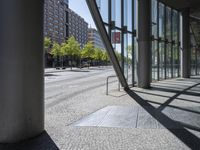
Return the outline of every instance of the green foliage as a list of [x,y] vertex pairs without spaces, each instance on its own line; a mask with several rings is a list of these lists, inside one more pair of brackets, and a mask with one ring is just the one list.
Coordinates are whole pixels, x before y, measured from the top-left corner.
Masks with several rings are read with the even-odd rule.
[[94,56],[95,52],[93,44],[90,42],[88,42],[84,47],[82,51],[81,52],[81,57],[84,58],[88,58],[92,59]]
[[133,50],[132,45],[130,45],[127,47],[128,55],[128,59],[127,57],[128,63],[129,64],[133,63],[132,62],[132,48]]
[[117,51],[115,51],[116,56],[119,62],[120,61],[122,60],[121,53],[120,53]]
[[128,53],[128,57],[131,57],[132,53],[132,45],[129,45],[127,48]]
[[51,50],[50,54],[53,55],[54,59],[55,58],[62,55],[61,51],[61,47],[58,43],[54,42],[53,45],[53,46]]
[[61,48],[61,55],[64,56],[68,56],[66,55],[71,56],[80,56],[80,45],[73,36],[71,37],[64,43],[62,43]]
[[102,60],[107,62],[109,59],[108,54],[106,50],[103,50],[102,59]]
[[103,51],[99,48],[95,48],[94,51],[93,59],[96,60],[102,60],[103,55]]
[[52,42],[50,38],[46,37],[44,39],[44,50],[47,51],[50,47],[52,44]]

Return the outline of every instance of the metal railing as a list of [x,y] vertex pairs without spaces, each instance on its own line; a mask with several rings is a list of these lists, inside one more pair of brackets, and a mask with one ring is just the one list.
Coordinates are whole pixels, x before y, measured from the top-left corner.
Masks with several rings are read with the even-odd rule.
[[[106,82],[106,95],[108,95],[109,91],[109,80],[110,78],[114,78],[118,76],[113,76],[115,75],[111,76],[108,76]],[[120,91],[120,82],[118,80],[118,91]]]

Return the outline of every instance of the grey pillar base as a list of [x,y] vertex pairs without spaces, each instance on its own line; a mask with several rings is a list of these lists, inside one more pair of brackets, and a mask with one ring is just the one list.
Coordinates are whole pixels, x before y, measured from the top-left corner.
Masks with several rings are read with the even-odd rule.
[[0,69],[1,73],[0,84],[0,132],[0,143],[14,143],[34,137],[38,135],[44,131],[44,93],[43,48],[43,0],[0,0],[0,18],[1,22],[0,27]]
[[148,41],[139,41],[139,55],[138,72],[138,76],[139,74],[138,81],[138,86],[139,88],[143,88],[147,89],[150,88],[151,78],[150,80],[151,74],[150,74],[151,72],[151,68],[150,64],[151,60],[151,54],[146,51],[151,49],[149,49],[150,42]]

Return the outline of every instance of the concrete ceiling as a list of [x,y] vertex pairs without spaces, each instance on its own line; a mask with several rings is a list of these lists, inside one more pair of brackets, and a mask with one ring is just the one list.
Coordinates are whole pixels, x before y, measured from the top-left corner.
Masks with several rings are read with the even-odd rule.
[[182,9],[186,8],[190,8],[191,17],[192,16],[193,16],[200,19],[200,0],[158,0],[161,2],[175,9],[177,9],[181,11]]
[[180,9],[179,10],[189,7],[193,9],[194,8],[200,8],[200,0],[160,0],[160,2],[162,2],[176,9]]

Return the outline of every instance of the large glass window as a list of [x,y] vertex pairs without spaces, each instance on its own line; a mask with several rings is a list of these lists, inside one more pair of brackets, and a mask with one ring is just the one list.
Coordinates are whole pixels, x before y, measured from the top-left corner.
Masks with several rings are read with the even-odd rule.
[[152,0],[152,34],[155,39],[159,38],[158,37],[157,30],[158,26],[157,19],[158,14],[157,9],[157,1],[156,0]]
[[158,80],[158,41],[156,40],[155,39],[152,43],[152,81],[154,81]]
[[112,12],[111,10],[112,16],[111,14],[112,18],[112,21],[115,22],[115,26],[117,27],[121,27],[122,23],[121,21],[122,17],[121,19],[122,15],[121,4],[122,4],[121,0],[112,0],[111,7]]
[[164,4],[160,3],[159,4],[159,38],[160,36],[161,40],[165,40],[165,8]]
[[108,20],[109,15],[108,11],[109,13],[109,10],[108,6],[109,6],[108,0],[96,0],[98,6],[100,11],[100,13],[104,22],[107,23],[108,23],[109,19]]
[[173,10],[172,15],[172,42],[173,46],[171,47],[173,47],[172,58],[174,60],[172,60],[173,77],[179,77],[180,65],[180,57],[179,42],[179,13],[175,10]]
[[152,81],[154,81],[158,80],[158,24],[157,20],[158,20],[157,1],[156,0],[152,0],[152,10],[151,8],[152,12],[152,66],[151,64],[152,68]]
[[159,65],[159,80],[161,80],[165,79],[165,67],[166,69],[165,64],[166,60],[165,59],[165,29],[166,25],[165,20],[166,19],[165,14],[165,8],[164,4],[160,3],[159,4],[159,10],[158,15],[159,13],[158,19],[159,17],[158,21],[159,31],[158,30],[159,34],[159,60],[158,58],[159,62],[158,61]]
[[191,52],[191,75],[196,75],[196,48],[194,47],[192,47]]
[[197,51],[197,75],[200,75],[200,50],[198,48]]
[[191,75],[199,75],[200,73],[200,46],[199,48],[200,42],[200,35],[197,33],[200,33],[200,24],[197,22],[192,20],[191,23],[190,30],[191,28],[190,32],[191,30],[191,39],[190,37],[191,41]]
[[174,10],[170,7],[166,6],[162,3],[155,1],[157,0],[152,0],[152,40],[153,38],[152,45],[152,80],[160,80],[167,79],[180,76],[179,75],[180,68],[180,64],[179,39],[179,15],[178,11]]
[[134,52],[135,48],[134,44],[135,32],[134,26],[135,22],[134,8],[136,1],[137,0],[96,0],[98,6],[105,26],[108,32],[108,35],[111,36],[111,42],[115,51],[115,53],[119,62],[125,77],[127,79],[128,83],[129,84],[133,85],[134,83],[134,72],[135,74],[134,66],[135,62],[134,61],[134,57],[135,53]]
[[159,79],[161,80],[165,79],[165,46],[164,42],[160,42],[159,45]]
[[[138,51],[137,41],[135,33],[136,33],[138,16],[137,11],[137,0],[96,0],[106,29],[110,38],[110,39],[123,72],[129,84],[134,84],[137,80]],[[157,0],[152,0],[151,5],[152,3],[152,26],[152,64],[152,81],[157,80],[161,80],[169,78],[178,77],[179,75],[180,67],[179,36],[179,12],[165,5]]]

